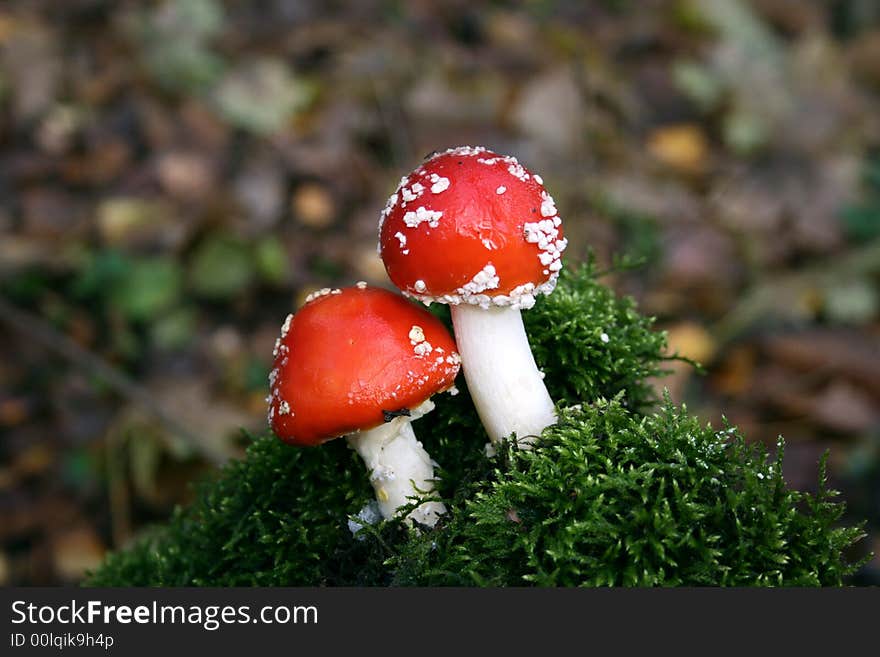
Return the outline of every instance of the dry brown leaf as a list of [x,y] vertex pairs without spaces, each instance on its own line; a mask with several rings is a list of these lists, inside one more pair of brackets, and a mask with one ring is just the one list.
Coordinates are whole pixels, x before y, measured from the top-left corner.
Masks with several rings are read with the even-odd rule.
[[0,398],[0,427],[11,427],[20,424],[29,418],[30,414],[30,405],[27,399],[16,397],[10,398]]
[[859,434],[878,426],[880,419],[874,403],[870,396],[862,389],[842,380],[837,380],[832,382],[819,394],[811,400],[811,414],[819,424],[835,431],[846,433]]
[[880,343],[870,337],[847,331],[815,330],[796,334],[769,336],[762,341],[762,347],[767,357],[801,372],[807,372],[829,376],[840,376],[871,392],[874,396],[880,396]]
[[748,390],[755,375],[757,356],[754,346],[747,344],[736,346],[729,350],[718,368],[712,374],[712,384],[715,390],[724,395],[737,396],[742,394]]
[[667,328],[668,341],[668,350],[670,354],[675,354],[698,362],[704,366],[713,360],[717,346],[713,338],[704,326],[695,322],[684,321]]
[[98,567],[104,556],[106,549],[103,543],[92,528],[83,525],[55,535],[51,539],[52,560],[57,574],[64,580],[68,582],[75,582],[82,578],[86,571]]
[[701,127],[695,124],[681,124],[661,127],[653,131],[649,136],[647,142],[647,149],[651,155],[665,165],[682,174],[696,174],[705,170],[708,161],[709,147],[706,137]]
[[549,71],[528,81],[512,111],[513,122],[522,133],[530,137],[541,147],[557,153],[575,153],[582,145],[584,104],[580,88],[573,74],[565,68],[560,67]]
[[368,282],[375,284],[386,284],[390,283],[388,276],[383,263],[376,251],[376,246],[364,246],[355,250],[351,257],[351,263],[358,276]]
[[172,151],[161,156],[156,165],[157,175],[163,188],[172,196],[186,200],[196,200],[205,198],[214,191],[215,179],[213,168],[209,159],[196,152]]
[[105,200],[99,204],[96,211],[98,232],[106,245],[118,247],[143,247],[157,245],[171,246],[180,243],[186,235],[186,224],[180,221],[169,205],[161,199],[143,199],[135,197],[113,197]]
[[291,198],[291,207],[293,215],[297,222],[310,228],[321,229],[327,228],[333,224],[337,212],[335,202],[332,195],[326,187],[318,183],[305,183],[296,188]]
[[199,449],[213,457],[224,460],[237,453],[232,441],[239,433],[241,428],[254,429],[262,428],[262,417],[255,417],[237,405],[211,395],[206,381],[193,377],[177,377],[153,383],[151,387],[161,407],[187,427],[193,435],[199,437]]

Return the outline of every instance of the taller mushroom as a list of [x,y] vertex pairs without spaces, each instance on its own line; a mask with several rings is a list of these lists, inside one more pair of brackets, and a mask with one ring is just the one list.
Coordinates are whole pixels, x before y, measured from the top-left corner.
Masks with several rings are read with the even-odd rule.
[[379,250],[389,276],[402,292],[427,304],[437,302],[450,304],[456,339],[467,384],[484,427],[494,443],[516,432],[517,439],[528,445],[546,427],[556,422],[554,405],[533,358],[520,313],[534,305],[536,296],[553,292],[562,265],[560,257],[567,244],[555,205],[540,177],[526,169],[513,157],[496,154],[482,147],[463,146],[435,154],[402,180],[381,215]]

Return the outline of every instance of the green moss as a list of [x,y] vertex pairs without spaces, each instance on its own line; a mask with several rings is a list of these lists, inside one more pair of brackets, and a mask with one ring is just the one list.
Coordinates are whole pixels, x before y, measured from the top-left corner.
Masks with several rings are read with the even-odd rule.
[[616,296],[613,291],[597,282],[594,264],[590,262],[576,270],[565,270],[554,293],[539,300],[534,309],[524,314],[524,322],[531,341],[534,356],[544,372],[557,404],[565,406],[602,397],[610,398],[622,392],[624,403],[633,408],[642,410],[657,400],[645,379],[662,374],[663,352],[666,346],[666,333],[652,330],[653,320],[638,313],[634,300]]
[[[243,460],[229,463],[215,480],[202,483],[196,503],[176,513],[166,528],[160,530],[127,551],[111,555],[89,583],[99,585],[211,585],[226,586],[286,584],[293,585],[378,583],[385,576],[377,541],[353,541],[345,514],[357,512],[373,495],[361,462],[340,440],[318,449],[294,449],[267,435],[254,441]],[[388,530],[400,530],[390,522]]]
[[734,428],[715,432],[668,403],[658,414],[642,417],[624,408],[620,400],[600,401],[584,408],[564,411],[557,426],[547,429],[538,448],[530,452],[509,448],[496,458],[496,467],[489,480],[474,485],[446,526],[428,535],[413,537],[393,560],[396,583],[426,585],[518,585],[561,586],[594,585],[668,586],[675,585],[839,585],[855,568],[840,556],[862,534],[858,528],[834,528],[844,508],[824,486],[824,463],[816,496],[788,490],[782,477],[782,442],[777,458],[770,460],[762,448],[747,445]]
[[854,569],[841,555],[860,535],[859,529],[836,529],[843,508],[823,487],[817,497],[787,490],[781,476],[781,464],[746,444],[733,430],[714,432],[667,404],[658,415],[642,415],[653,400],[645,378],[660,373],[665,336],[651,330],[651,320],[637,313],[631,300],[619,298],[599,283],[590,264],[561,278],[559,288],[524,316],[530,340],[550,391],[561,407],[582,406],[561,411],[560,424],[547,430],[540,448],[525,453],[509,447],[490,460],[483,449],[487,440],[461,381],[461,395],[436,397],[437,410],[414,424],[416,433],[440,465],[440,492],[451,512],[433,532],[408,531],[395,520],[368,527],[353,538],[346,522],[372,498],[364,467],[342,440],[309,450],[289,447],[269,435],[255,439],[245,459],[227,465],[214,480],[202,484],[196,501],[134,547],[112,555],[87,583],[94,585],[399,585],[752,584],[838,584]]

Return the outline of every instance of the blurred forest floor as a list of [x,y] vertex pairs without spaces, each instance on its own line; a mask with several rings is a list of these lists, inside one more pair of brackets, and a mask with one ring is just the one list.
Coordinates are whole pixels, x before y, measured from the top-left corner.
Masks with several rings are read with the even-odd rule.
[[[815,489],[818,459],[830,449],[832,486],[843,491],[852,518],[867,518],[870,535],[861,548],[880,553],[880,4],[874,0],[612,0],[598,1],[464,2],[167,0],[163,2],[8,0],[0,5],[0,584],[67,584],[191,495],[190,482],[243,449],[241,429],[264,430],[266,376],[280,323],[312,289],[362,280],[388,284],[376,251],[378,214],[400,178],[432,150],[475,143],[514,155],[545,179],[565,220],[570,267],[593,251],[605,266],[621,254],[641,259],[643,266],[607,276],[607,284],[633,297],[669,331],[671,350],[705,363],[704,375],[681,365],[657,386],[718,427],[725,416],[758,442],[786,436],[786,477],[793,487]],[[856,582],[880,584],[880,557],[874,557]]]

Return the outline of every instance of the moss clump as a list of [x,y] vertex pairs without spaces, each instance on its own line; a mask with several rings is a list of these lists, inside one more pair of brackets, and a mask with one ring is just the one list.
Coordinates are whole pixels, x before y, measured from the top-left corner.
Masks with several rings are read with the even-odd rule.
[[631,300],[619,298],[598,282],[591,263],[561,278],[557,290],[524,315],[532,346],[551,393],[561,406],[584,405],[562,411],[560,424],[547,430],[540,447],[527,453],[508,447],[491,460],[482,451],[487,440],[463,384],[461,395],[436,399],[438,409],[413,425],[417,434],[441,467],[439,493],[450,507],[448,516],[433,532],[410,532],[395,520],[368,527],[353,538],[347,521],[372,498],[364,467],[341,440],[313,449],[292,449],[271,436],[257,437],[243,460],[227,465],[214,480],[202,484],[196,501],[132,549],[112,555],[87,583],[94,585],[422,585],[731,584],[839,584],[854,568],[841,555],[861,535],[858,529],[835,528],[844,508],[823,487],[815,497],[785,489],[779,462],[746,445],[734,431],[714,432],[667,404],[659,415],[641,415],[653,399],[645,378],[660,373],[666,336],[651,330],[652,321],[637,313]]
[[195,504],[176,512],[167,527],[160,529],[128,551],[111,555],[89,583],[100,585],[208,585],[227,586],[287,584],[291,585],[376,583],[382,578],[381,554],[375,555],[376,542],[353,541],[344,515],[356,512],[373,495],[362,464],[341,440],[318,449],[293,449],[268,435],[254,441],[243,460],[229,463],[215,480],[202,483]]
[[640,314],[632,298],[616,296],[613,291],[597,282],[594,268],[591,263],[573,273],[565,271],[556,290],[523,316],[536,361],[543,369],[557,405],[567,406],[604,397],[610,398],[622,392],[622,400],[630,409],[643,410],[657,401],[647,379],[664,373],[662,355],[666,346],[666,333],[651,330],[653,320]]
[[600,401],[586,408],[565,410],[558,425],[547,430],[538,449],[522,452],[509,446],[498,458],[490,480],[475,484],[446,527],[429,535],[413,537],[394,560],[396,583],[427,585],[533,585],[546,586],[608,585],[660,586],[683,585],[839,585],[855,568],[840,556],[862,534],[858,528],[835,528],[844,506],[832,501],[834,493],[824,487],[824,463],[816,496],[788,490],[782,476],[782,441],[776,459],[770,460],[763,448],[747,445],[735,430],[714,431],[667,403],[660,412],[643,418],[624,408],[620,400]]

